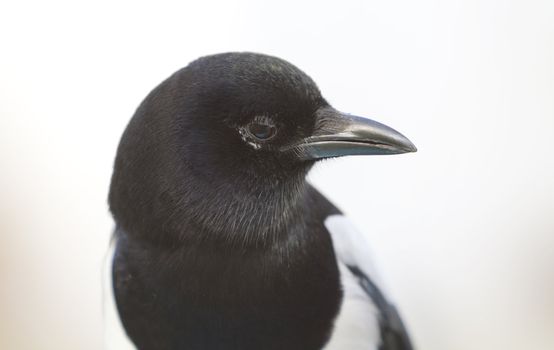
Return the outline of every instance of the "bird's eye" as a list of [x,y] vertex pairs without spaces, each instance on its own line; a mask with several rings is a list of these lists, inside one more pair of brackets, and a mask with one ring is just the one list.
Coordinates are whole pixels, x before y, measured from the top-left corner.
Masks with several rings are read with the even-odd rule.
[[275,126],[259,123],[254,122],[248,126],[248,130],[250,134],[256,138],[256,139],[264,141],[271,139],[275,135],[277,130]]

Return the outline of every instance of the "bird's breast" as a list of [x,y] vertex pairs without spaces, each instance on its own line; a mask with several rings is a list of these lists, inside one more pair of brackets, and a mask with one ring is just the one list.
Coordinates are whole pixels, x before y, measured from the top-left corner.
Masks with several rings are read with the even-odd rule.
[[214,247],[186,246],[171,250],[143,246],[123,236],[119,241],[114,262],[114,285],[118,307],[124,327],[131,338],[140,349],[174,349],[178,348],[195,349],[320,349],[328,339],[340,303],[341,297],[337,267],[331,243],[325,235],[312,242],[304,242],[297,236],[291,246],[278,245],[274,248],[258,250],[223,250]]

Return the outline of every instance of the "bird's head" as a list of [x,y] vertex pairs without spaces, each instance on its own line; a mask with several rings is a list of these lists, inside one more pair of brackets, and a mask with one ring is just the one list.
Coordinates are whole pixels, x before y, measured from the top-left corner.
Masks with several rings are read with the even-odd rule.
[[230,215],[234,211],[225,207],[257,208],[256,202],[271,203],[270,197],[277,193],[281,194],[278,201],[287,203],[285,193],[296,193],[308,170],[319,159],[352,155],[396,154],[416,151],[415,146],[404,136],[391,128],[372,120],[341,113],[329,105],[312,79],[290,63],[275,57],[250,53],[227,53],[200,58],[173,75],[151,92],[138,109],[122,138],[116,161],[110,194],[110,205],[117,219],[118,212],[129,212],[129,203],[139,203],[148,208],[135,215],[158,215],[165,224],[161,211],[180,212],[179,206],[197,208],[190,215],[206,220],[201,213],[211,209],[216,202],[220,203],[216,217]]

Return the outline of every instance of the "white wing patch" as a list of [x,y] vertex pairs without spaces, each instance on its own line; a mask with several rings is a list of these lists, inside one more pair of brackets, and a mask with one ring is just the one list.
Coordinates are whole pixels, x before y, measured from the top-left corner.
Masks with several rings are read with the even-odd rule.
[[379,322],[379,311],[377,307],[360,285],[357,277],[353,275],[346,265],[355,266],[364,272],[375,284],[382,286],[370,258],[369,246],[362,233],[357,230],[347,218],[342,215],[333,215],[326,218],[325,225],[331,235],[338,263],[344,295],[342,305],[336,320],[332,336],[324,350],[377,350],[381,342]]
[[338,260],[348,265],[357,267],[369,277],[376,286],[386,295],[387,289],[380,277],[377,271],[376,266],[371,257],[373,256],[369,243],[364,234],[357,229],[349,219],[342,215],[331,215],[325,221],[325,225],[331,235]]
[[380,330],[378,320],[378,310],[369,297],[360,286],[357,280],[343,263],[339,262],[339,266],[344,293],[342,305],[334,325],[333,333],[329,341],[324,348],[324,350],[377,350],[380,343]]
[[123,328],[117,309],[113,288],[112,269],[113,259],[115,251],[115,240],[112,240],[108,251],[104,260],[103,273],[103,289],[104,343],[104,350],[136,350],[136,348],[131,341]]

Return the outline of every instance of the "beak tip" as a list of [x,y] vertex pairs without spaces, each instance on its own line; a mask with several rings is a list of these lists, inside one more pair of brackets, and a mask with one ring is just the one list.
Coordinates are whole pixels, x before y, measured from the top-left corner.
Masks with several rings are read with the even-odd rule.
[[417,147],[412,143],[410,142],[407,148],[407,151],[410,153],[414,153],[418,151]]
[[400,138],[396,143],[398,148],[403,152],[400,153],[413,153],[418,151],[417,147],[406,137],[398,132]]

